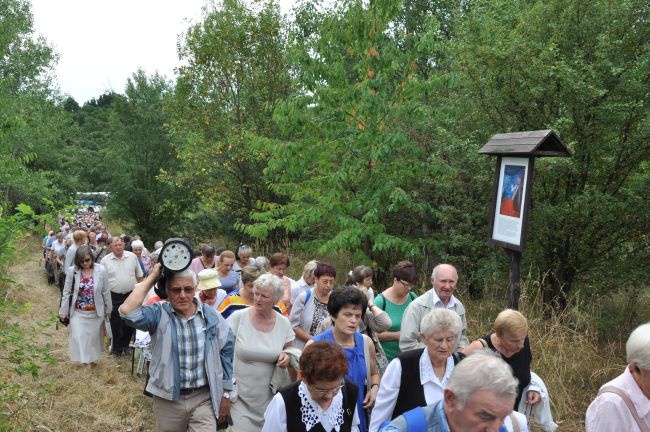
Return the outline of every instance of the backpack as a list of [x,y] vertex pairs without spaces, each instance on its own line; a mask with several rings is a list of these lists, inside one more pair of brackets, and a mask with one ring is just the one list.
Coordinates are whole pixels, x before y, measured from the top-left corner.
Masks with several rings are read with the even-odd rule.
[[[376,306],[378,306],[381,310],[385,311],[386,309],[386,301],[384,297],[380,293],[382,299],[381,306],[377,305],[377,303],[376,301],[374,302]],[[408,296],[412,302],[414,300],[417,296],[414,292],[410,291],[408,295]],[[378,295],[377,299],[379,297]]]
[[303,305],[307,305],[306,304],[309,300],[312,294],[312,290],[311,288],[307,290],[306,293],[305,301],[304,301]]
[[[426,420],[423,408],[421,407],[417,407],[413,409],[406,412],[402,415],[406,422],[408,432],[426,432]],[[383,422],[379,428],[379,432],[385,429],[392,420],[387,420]]]

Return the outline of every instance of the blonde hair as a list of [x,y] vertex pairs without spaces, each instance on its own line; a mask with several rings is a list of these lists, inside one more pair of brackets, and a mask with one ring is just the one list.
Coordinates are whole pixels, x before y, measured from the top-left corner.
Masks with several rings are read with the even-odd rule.
[[226,250],[222,252],[221,253],[219,256],[220,260],[224,258],[230,258],[235,259],[235,255],[232,251],[228,250]]
[[517,311],[512,309],[505,309],[497,315],[494,324],[494,331],[498,337],[511,336],[525,336],[528,332],[528,322],[524,315]]
[[79,243],[83,241],[87,238],[87,235],[85,231],[81,230],[76,230],[75,232],[74,230],[73,236],[72,236],[75,243]]

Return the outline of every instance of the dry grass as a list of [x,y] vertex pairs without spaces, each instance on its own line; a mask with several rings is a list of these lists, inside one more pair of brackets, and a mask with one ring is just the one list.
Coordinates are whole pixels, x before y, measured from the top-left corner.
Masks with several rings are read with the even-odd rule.
[[[595,301],[577,301],[560,314],[542,305],[541,299],[535,294],[539,292],[539,284],[529,279],[523,283],[520,310],[529,320],[531,346],[534,358],[532,368],[543,379],[549,390],[554,417],[560,432],[584,431],[584,415],[589,404],[597,393],[600,386],[621,373],[625,366],[625,344],[629,331],[609,335],[609,342],[598,335],[598,323],[593,317],[598,315],[597,310],[599,303]],[[464,301],[468,314],[468,329],[470,340],[488,333],[496,316],[504,308],[506,293],[491,291],[480,301]],[[606,306],[623,314],[633,314],[647,320],[650,302],[646,295],[632,306],[636,311],[629,310],[630,305],[624,298],[617,302],[608,302]]]
[[51,354],[59,363],[54,365],[44,365],[37,379],[12,373],[12,366],[5,360],[0,360],[1,381],[10,384],[19,384],[22,388],[14,401],[7,401],[0,407],[9,417],[9,430],[18,431],[133,431],[154,431],[154,426],[150,399],[142,394],[144,379],[131,376],[131,357],[116,359],[105,354],[95,367],[78,365],[69,362],[67,358],[67,328],[55,330],[56,314],[58,310],[59,292],[57,287],[47,285],[44,273],[38,269],[40,255],[31,243],[31,249],[25,249],[19,262],[10,269],[10,275],[18,284],[11,289],[9,299],[15,302],[29,304],[25,312],[14,319],[21,324],[25,338],[30,338],[41,347],[49,344]]

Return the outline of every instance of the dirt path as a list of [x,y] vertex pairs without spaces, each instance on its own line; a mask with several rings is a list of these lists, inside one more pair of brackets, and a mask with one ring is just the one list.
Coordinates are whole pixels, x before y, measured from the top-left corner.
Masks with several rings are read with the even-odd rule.
[[22,388],[16,400],[8,405],[9,410],[11,430],[40,431],[73,431],[78,432],[127,431],[131,432],[150,431],[155,430],[151,410],[151,400],[142,394],[145,379],[131,376],[131,357],[113,358],[105,352],[95,367],[72,364],[67,357],[67,328],[55,329],[56,316],[58,309],[59,291],[56,286],[47,284],[45,272],[39,267],[40,254],[36,242],[32,242],[23,249],[24,258],[10,269],[9,275],[18,283],[10,292],[9,298],[19,304],[25,304],[25,312],[15,315],[15,321],[20,324],[25,337],[32,338],[38,346],[49,347],[50,354],[59,362],[53,365],[44,365],[37,379],[12,373],[3,366],[0,375],[1,381],[10,384],[20,384]]

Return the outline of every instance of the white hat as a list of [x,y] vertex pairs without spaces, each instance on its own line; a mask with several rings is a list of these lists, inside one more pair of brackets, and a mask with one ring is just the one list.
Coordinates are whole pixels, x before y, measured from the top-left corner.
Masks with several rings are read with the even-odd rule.
[[202,291],[218,288],[222,286],[222,285],[218,277],[217,271],[213,269],[205,269],[200,271],[198,275],[199,280],[198,289]]

